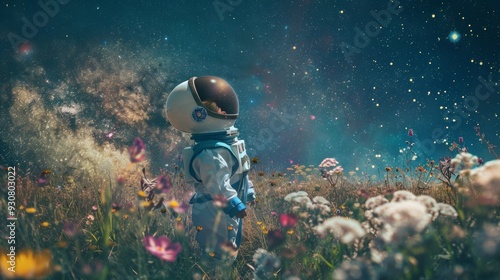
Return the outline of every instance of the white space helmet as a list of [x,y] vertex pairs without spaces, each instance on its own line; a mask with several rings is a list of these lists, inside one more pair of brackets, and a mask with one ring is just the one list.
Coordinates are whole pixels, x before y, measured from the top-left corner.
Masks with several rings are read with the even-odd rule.
[[177,129],[186,133],[197,134],[217,132],[224,131],[232,127],[238,116],[239,108],[238,98],[233,88],[223,79],[212,76],[206,76],[202,77],[193,77],[175,87],[168,96],[166,103],[167,120]]

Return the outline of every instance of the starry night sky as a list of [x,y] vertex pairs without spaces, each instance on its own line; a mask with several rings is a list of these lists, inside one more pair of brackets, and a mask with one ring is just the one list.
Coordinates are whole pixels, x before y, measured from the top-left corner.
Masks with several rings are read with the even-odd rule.
[[[415,143],[412,149],[417,155],[415,163],[424,163],[427,158],[438,159],[445,156],[455,156],[448,148],[462,136],[469,151],[487,160],[495,158],[479,140],[473,127],[479,126],[493,144],[500,144],[499,106],[500,102],[500,4],[497,0],[474,1],[400,1],[398,5],[387,0],[329,1],[298,0],[292,1],[210,1],[84,1],[73,0],[60,6],[60,10],[30,41],[30,60],[40,56],[63,55],[68,46],[106,45],[118,41],[136,46],[170,62],[166,67],[171,75],[166,83],[177,84],[192,76],[213,75],[223,77],[232,84],[240,98],[240,117],[236,124],[250,149],[251,156],[259,157],[263,165],[278,169],[294,164],[317,165],[326,157],[335,157],[347,171],[358,169],[369,173],[400,165],[408,158],[413,156],[405,142]],[[1,7],[1,73],[3,82],[29,64],[29,59],[19,60],[7,37],[10,32],[21,34],[23,16],[30,17],[42,8],[34,1],[3,1]],[[382,14],[383,28],[375,20],[374,14]],[[413,137],[408,137],[408,128],[414,131]],[[433,139],[433,131],[440,134]]]

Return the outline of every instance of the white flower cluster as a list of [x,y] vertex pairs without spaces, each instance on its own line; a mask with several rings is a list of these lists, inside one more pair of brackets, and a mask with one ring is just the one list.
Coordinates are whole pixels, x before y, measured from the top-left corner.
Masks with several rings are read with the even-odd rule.
[[366,232],[358,221],[341,217],[333,217],[326,220],[321,224],[314,228],[316,232],[319,236],[324,237],[331,233],[344,244],[352,243],[352,242],[365,236]]
[[478,157],[466,152],[462,152],[458,154],[457,154],[455,158],[451,160],[451,166],[456,170],[457,170],[459,166],[461,170],[460,172],[461,176],[468,175],[468,173],[472,167],[478,164]]
[[500,203],[500,160],[494,160],[486,163],[482,166],[474,169],[470,171],[470,176],[474,189],[478,192],[478,196],[476,199],[477,204],[482,205],[498,206]]
[[254,280],[258,280],[273,279],[274,277],[274,273],[280,269],[281,263],[280,258],[274,254],[267,251],[264,249],[260,248],[256,250],[253,256],[253,260],[256,266],[254,273]]
[[346,260],[335,270],[333,275],[333,279],[342,280],[366,280],[377,279],[377,274],[375,270],[368,262],[359,260]]
[[311,200],[306,192],[303,191],[293,192],[284,197],[285,200],[292,203],[297,203],[292,208],[292,212],[298,212],[304,209],[307,211],[300,216],[306,215],[311,218],[309,222],[311,226],[315,225],[319,222],[323,221],[323,217],[331,214],[331,210],[330,206],[331,204],[328,200],[321,196],[316,196]]
[[365,216],[369,222],[364,224],[365,228],[374,234],[376,234],[387,243],[398,241],[403,241],[406,237],[419,233],[425,229],[430,222],[438,218],[439,215],[457,217],[457,211],[450,205],[442,203],[437,203],[435,199],[426,195],[415,196],[412,192],[401,190],[394,193],[391,202],[381,195],[370,198],[365,202],[366,211]]

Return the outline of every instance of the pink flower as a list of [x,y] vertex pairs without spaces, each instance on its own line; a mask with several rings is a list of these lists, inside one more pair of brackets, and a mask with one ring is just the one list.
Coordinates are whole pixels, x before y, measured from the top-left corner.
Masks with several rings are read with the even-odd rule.
[[44,186],[47,182],[48,181],[46,177],[43,175],[41,175],[41,176],[37,178],[37,184],[40,186]]
[[343,170],[344,169],[340,166],[335,167],[333,170],[332,170],[327,173],[330,175],[330,176],[335,174],[339,175],[342,174]]
[[322,168],[335,167],[338,163],[338,161],[334,158],[326,158],[320,163],[319,167]]
[[95,217],[92,215],[88,215],[87,218],[86,224],[88,225],[92,225],[94,220],[95,220]]
[[271,211],[271,216],[277,216],[277,212],[273,211]]
[[414,135],[413,129],[409,129],[408,132],[408,136],[411,137]]
[[297,215],[293,214],[287,214],[281,213],[279,219],[280,217],[280,223],[282,227],[286,229],[291,228],[298,222],[298,218]]
[[137,136],[134,140],[133,144],[130,148],[129,146],[129,151],[130,159],[132,163],[136,163],[144,160],[146,155],[145,154],[145,146],[142,140],[138,137]]
[[182,247],[179,242],[172,243],[170,239],[166,236],[162,236],[155,238],[152,236],[145,236],[143,239],[143,244],[144,242],[145,249],[153,255],[159,258],[168,262],[174,262],[179,252],[181,251]]

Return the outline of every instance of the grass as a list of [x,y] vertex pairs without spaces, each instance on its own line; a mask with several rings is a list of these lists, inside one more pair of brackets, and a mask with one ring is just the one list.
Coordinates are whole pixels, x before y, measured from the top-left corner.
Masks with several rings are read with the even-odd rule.
[[[478,200],[481,190],[466,176],[457,177],[457,170],[447,179],[440,164],[430,160],[426,166],[404,169],[388,167],[379,181],[358,178],[355,174],[333,174],[325,180],[317,167],[293,166],[284,173],[259,171],[259,162],[250,175],[258,196],[256,205],[249,208],[248,215],[244,220],[244,238],[236,261],[231,270],[210,279],[295,279],[380,279],[491,279],[500,273],[500,261],[499,204],[483,204]],[[194,237],[197,229],[192,225],[189,212],[178,213],[168,206],[154,207],[161,194],[148,203],[141,192],[139,166],[134,166],[137,176],[124,179],[84,180],[78,182],[66,177],[61,188],[55,187],[63,178],[50,174],[47,184],[41,187],[29,177],[17,176],[17,213],[16,246],[18,278],[75,279],[209,279],[204,273],[205,269],[198,261],[199,253]],[[449,204],[456,210],[456,217],[440,214],[419,231],[411,225],[387,227],[389,219],[380,225],[366,213],[371,211],[377,215],[377,210],[367,208],[365,203],[368,198],[380,195],[391,201],[401,190],[408,191],[417,196],[426,195],[434,198],[437,202]],[[165,236],[182,245],[182,249],[174,262],[167,262],[147,252],[142,240],[148,235]],[[185,201],[193,189],[183,181],[182,173],[175,169],[161,172],[171,180],[172,188],[163,199]],[[309,199],[320,196],[326,199],[329,211],[315,202],[307,203],[284,199],[289,193],[304,191]],[[347,242],[341,240],[358,224],[363,227],[364,235]],[[284,227],[280,221],[280,213],[299,219],[294,225]],[[326,236],[318,236],[317,225],[335,223]],[[341,237],[336,232],[342,227],[332,217],[340,217],[347,222]],[[2,258],[2,273],[4,277],[11,276]],[[6,222],[3,218],[0,234],[7,237]],[[7,194],[1,193],[2,210],[6,208]],[[7,239],[1,239],[0,247],[8,251]],[[388,240],[380,237],[394,230]],[[267,250],[256,255],[259,248]],[[161,174],[147,174],[152,178]],[[384,214],[378,213],[380,220]]]

